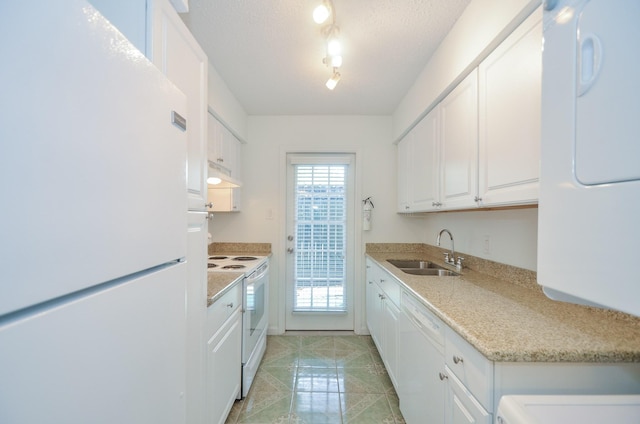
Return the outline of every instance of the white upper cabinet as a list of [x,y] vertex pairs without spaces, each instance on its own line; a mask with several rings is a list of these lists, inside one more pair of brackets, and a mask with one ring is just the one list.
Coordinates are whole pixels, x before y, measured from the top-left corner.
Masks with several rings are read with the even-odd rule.
[[475,69],[461,82],[412,130],[400,142],[398,148],[399,161],[398,170],[399,198],[404,199],[398,206],[398,212],[426,212],[440,210],[474,209],[480,207],[525,205],[537,203],[540,167],[542,52],[542,10],[539,8],[528,18]]
[[409,181],[411,177],[408,165],[411,153],[411,146],[413,137],[412,132],[408,132],[405,136],[397,145],[397,211],[400,213],[404,213],[411,212],[409,202]]
[[210,113],[208,114],[209,126],[209,131],[208,160],[219,170],[236,180],[240,180],[241,176],[241,158],[242,144],[231,132]]
[[477,70],[473,70],[440,104],[441,138],[442,179],[441,183],[442,191],[441,196],[442,209],[462,209],[476,206],[477,179],[478,135],[478,113],[478,93]]
[[462,209],[476,206],[477,177],[477,72],[474,70],[440,103],[425,116],[398,144],[398,175],[399,193],[403,193],[404,202],[399,202],[398,209],[399,213],[425,212],[443,209]]
[[479,67],[479,194],[481,206],[506,205],[536,203],[538,199],[538,186],[540,162],[542,49],[542,12],[541,8],[535,12],[486,58]]
[[439,168],[438,109],[436,108],[418,123],[398,144],[398,212],[422,212],[436,208],[439,194]]

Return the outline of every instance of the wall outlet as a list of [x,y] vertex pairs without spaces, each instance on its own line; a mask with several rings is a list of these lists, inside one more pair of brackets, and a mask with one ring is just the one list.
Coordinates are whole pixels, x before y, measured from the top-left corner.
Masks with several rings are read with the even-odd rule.
[[491,254],[491,239],[490,235],[485,235],[483,238],[483,254],[490,256]]

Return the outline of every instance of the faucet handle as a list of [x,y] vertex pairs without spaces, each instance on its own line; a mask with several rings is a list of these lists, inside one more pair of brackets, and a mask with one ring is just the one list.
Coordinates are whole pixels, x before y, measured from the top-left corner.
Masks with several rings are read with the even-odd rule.
[[[450,259],[449,258],[449,252],[443,252],[444,258],[445,263],[449,263]],[[453,261],[453,258],[452,259]]]
[[458,256],[457,258],[456,265],[458,268],[462,268],[462,264],[465,258]]

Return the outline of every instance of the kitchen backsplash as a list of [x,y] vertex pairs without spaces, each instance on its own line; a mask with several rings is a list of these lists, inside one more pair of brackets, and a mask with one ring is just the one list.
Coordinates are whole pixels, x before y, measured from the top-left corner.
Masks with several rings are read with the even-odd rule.
[[239,254],[266,255],[271,254],[271,243],[242,243],[220,242],[214,242],[208,246],[208,254],[213,255],[218,253],[231,254]]
[[[521,286],[535,290],[541,291],[541,287],[537,283],[537,273],[533,271],[496,262],[481,258],[461,252],[455,254],[464,257],[464,267],[475,271],[517,284]],[[443,252],[449,252],[449,248],[438,247],[426,244],[414,243],[366,243],[366,253],[396,253],[400,254],[423,253],[429,257],[438,258],[437,262],[444,263],[443,259]]]

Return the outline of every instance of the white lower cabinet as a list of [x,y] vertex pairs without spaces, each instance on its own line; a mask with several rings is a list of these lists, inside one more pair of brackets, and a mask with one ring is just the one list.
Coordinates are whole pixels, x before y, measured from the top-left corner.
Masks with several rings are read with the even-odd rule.
[[377,347],[393,385],[398,390],[397,376],[399,343],[399,333],[398,329],[400,313],[399,305],[400,287],[398,282],[389,274],[371,261],[367,259],[367,268],[366,307],[368,327],[373,340]]
[[474,423],[485,424],[491,424],[493,415],[486,411],[469,390],[462,383],[449,368],[445,365],[445,372],[447,376],[446,388],[447,392],[445,405],[446,413],[444,422],[448,424],[470,424]]
[[209,307],[207,313],[207,328],[210,335],[207,345],[207,392],[206,399],[207,417],[206,422],[210,424],[220,424],[224,423],[241,389],[241,349],[242,327],[242,310],[241,306],[242,294],[242,287],[239,283]]
[[[397,352],[387,348],[379,350],[385,365],[396,363],[397,369],[395,382],[402,414],[408,424],[436,423],[455,424],[479,423],[490,424],[502,396],[516,394],[553,394],[562,393],[585,394],[632,394],[640,391],[640,365],[636,363],[578,363],[556,362],[494,362],[489,360],[456,332],[441,321],[412,293],[401,289],[402,293]],[[372,262],[378,280],[385,281],[387,272]],[[386,315],[378,310],[383,320]]]

